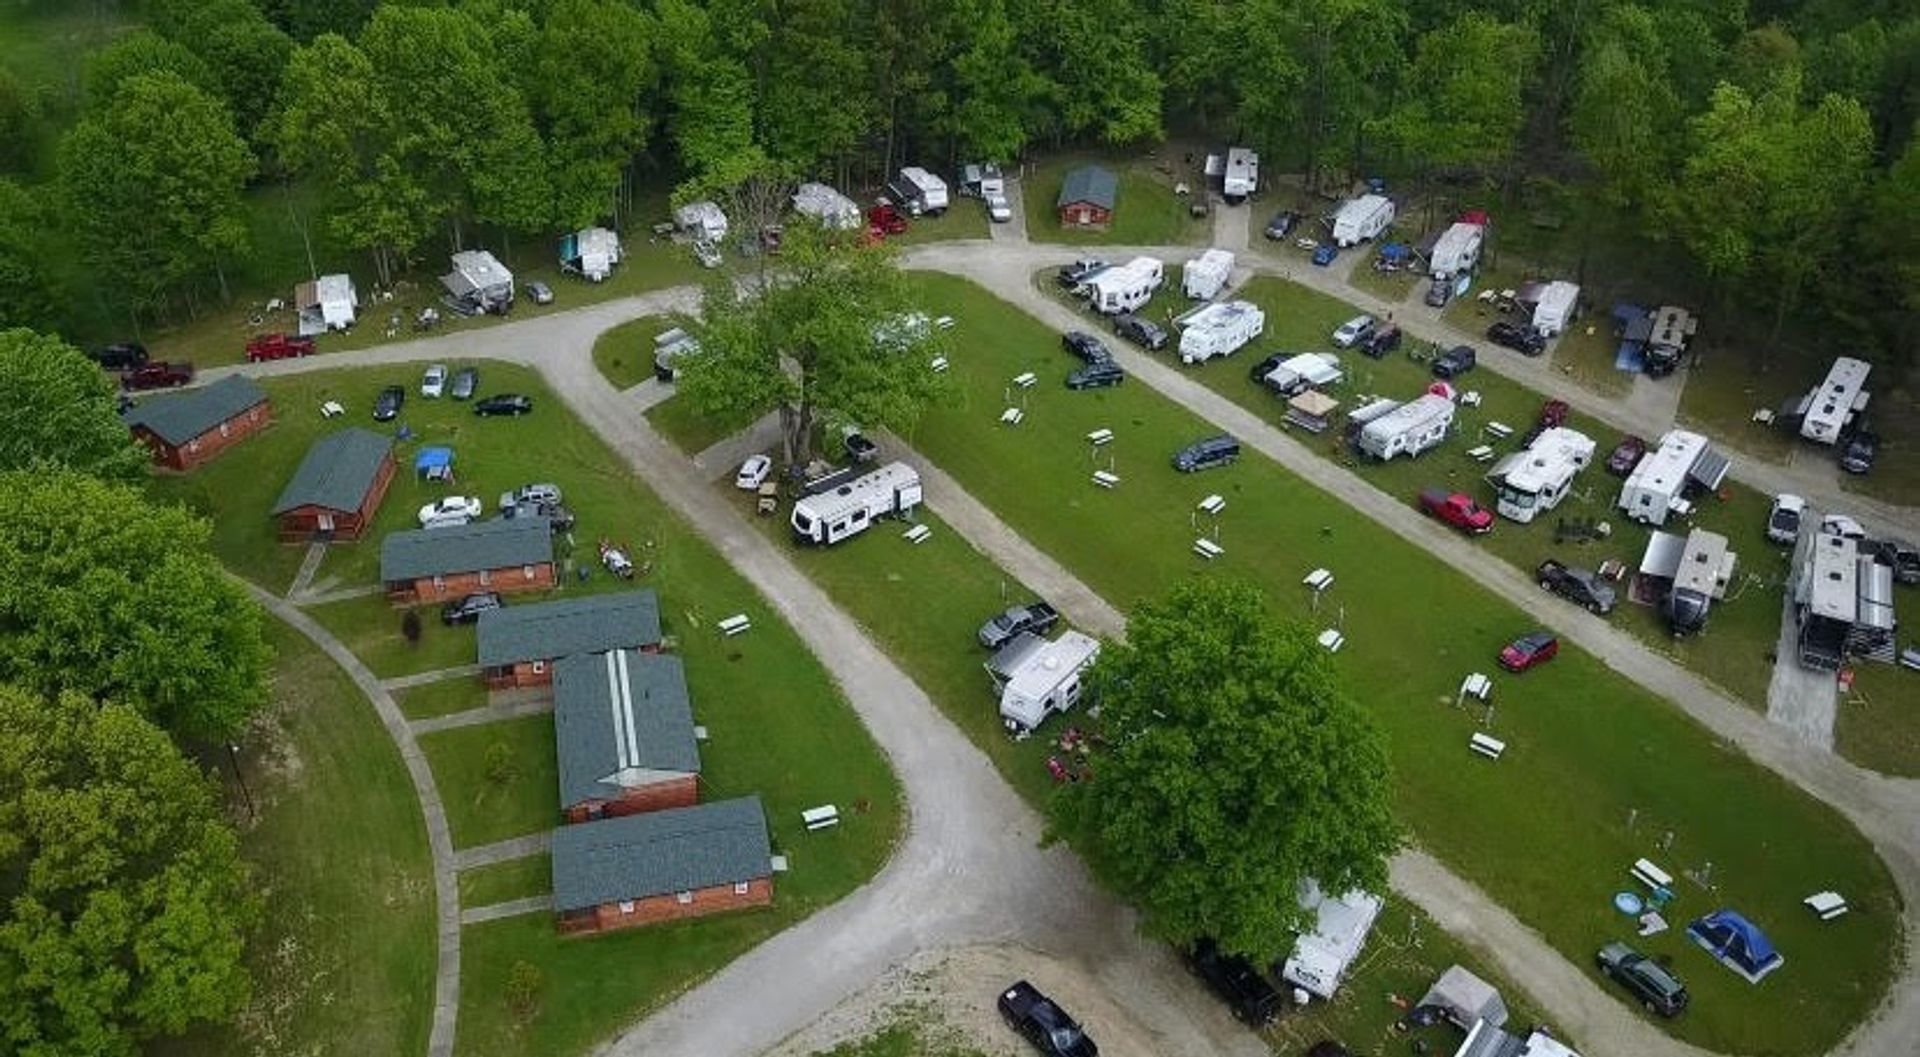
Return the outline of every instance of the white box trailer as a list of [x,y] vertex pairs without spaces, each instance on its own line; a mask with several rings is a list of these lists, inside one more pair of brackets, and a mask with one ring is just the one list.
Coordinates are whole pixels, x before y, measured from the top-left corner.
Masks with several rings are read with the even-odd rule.
[[1730,460],[1713,448],[1707,438],[1700,434],[1675,429],[1662,436],[1657,450],[1642,458],[1623,484],[1617,505],[1629,518],[1653,526],[1663,525],[1670,514],[1691,512],[1691,504],[1685,497],[1690,488],[1717,491],[1730,468]]
[[1180,358],[1183,364],[1192,364],[1231,354],[1261,335],[1264,330],[1264,311],[1256,304],[1246,301],[1232,301],[1208,305],[1184,318],[1184,327],[1179,344]]
[[1248,148],[1234,147],[1227,152],[1222,179],[1222,194],[1228,203],[1237,204],[1255,192],[1258,186],[1259,158],[1257,153]]
[[855,202],[831,186],[816,182],[799,184],[791,199],[794,212],[812,218],[824,228],[831,230],[853,230],[861,225],[861,211]]
[[1837,357],[1823,382],[1808,394],[1799,433],[1804,438],[1818,443],[1835,444],[1857,415],[1864,411],[1870,399],[1870,392],[1864,388],[1871,366],[1863,360],[1847,357]]
[[1374,238],[1386,230],[1395,218],[1395,204],[1387,197],[1376,194],[1369,194],[1344,202],[1335,215],[1332,224],[1332,234],[1337,246],[1344,248]]
[[1576,312],[1580,287],[1576,284],[1562,280],[1553,280],[1539,289],[1531,324],[1542,336],[1551,337],[1564,332],[1571,322]]
[[724,240],[729,228],[727,217],[718,205],[711,201],[699,201],[686,204],[676,210],[674,215],[676,227],[695,238],[717,243]]
[[921,167],[910,166],[901,168],[895,179],[888,183],[889,196],[913,215],[939,215],[949,207],[949,188],[942,179]]
[[1315,922],[1311,931],[1299,936],[1281,971],[1282,979],[1324,1000],[1332,998],[1349,968],[1357,959],[1382,907],[1381,898],[1362,891],[1355,891],[1336,898],[1323,894],[1317,883],[1310,880],[1303,884],[1299,897],[1300,905],[1314,914]]
[[1430,273],[1433,279],[1443,281],[1449,280],[1461,273],[1469,272],[1478,264],[1484,240],[1484,225],[1461,221],[1454,223],[1444,231],[1436,242],[1430,257]]
[[1496,488],[1496,510],[1501,516],[1524,523],[1553,508],[1566,496],[1576,475],[1590,464],[1596,443],[1583,433],[1562,426],[1544,430],[1526,449],[1508,455],[1496,463],[1485,478]]
[[1103,314],[1116,314],[1133,311],[1148,301],[1164,282],[1164,264],[1158,258],[1136,257],[1122,265],[1099,272],[1083,283],[1092,308]]
[[349,276],[345,274],[329,274],[296,286],[294,299],[298,320],[299,336],[312,336],[330,331],[351,329],[356,319],[358,304],[357,292]]
[[1006,649],[1019,648],[1011,662],[999,661],[990,667],[1000,685],[999,710],[1003,723],[1009,731],[1017,734],[1034,730],[1051,714],[1065,712],[1079,700],[1083,689],[1082,672],[1096,660],[1100,649],[1097,640],[1070,629],[1054,641],[1017,642]]
[[1226,285],[1235,262],[1235,255],[1230,251],[1219,249],[1209,249],[1199,257],[1187,263],[1182,270],[1182,288],[1187,298],[1199,300],[1210,300],[1217,296]]
[[830,545],[859,534],[881,518],[908,515],[922,500],[922,485],[917,471],[903,462],[894,462],[824,492],[804,497],[795,503],[790,518],[790,524],[796,539],[808,543]]
[[1449,397],[1429,392],[1378,415],[1365,422],[1360,431],[1358,445],[1364,453],[1385,461],[1399,455],[1417,456],[1441,443],[1449,432],[1455,411],[1454,402]]

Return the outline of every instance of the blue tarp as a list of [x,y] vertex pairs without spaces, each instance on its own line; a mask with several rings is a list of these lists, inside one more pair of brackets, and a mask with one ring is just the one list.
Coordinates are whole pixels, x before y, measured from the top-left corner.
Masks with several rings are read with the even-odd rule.
[[1764,932],[1737,912],[1723,907],[1689,924],[1687,932],[1700,946],[1751,981],[1756,981],[1784,960]]
[[1645,367],[1643,343],[1636,341],[1627,341],[1621,343],[1617,351],[1615,365],[1617,370],[1637,374],[1643,372]]
[[1411,251],[1407,245],[1395,242],[1381,245],[1378,252],[1381,259],[1393,262],[1403,261],[1410,255]]
[[418,453],[415,460],[416,474],[429,474],[437,471],[443,472],[451,467],[454,459],[454,454],[452,448],[441,446],[423,447]]

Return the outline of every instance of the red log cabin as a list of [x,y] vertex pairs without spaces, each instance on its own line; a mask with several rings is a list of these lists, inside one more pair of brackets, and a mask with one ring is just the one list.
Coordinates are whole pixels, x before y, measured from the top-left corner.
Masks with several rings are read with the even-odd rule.
[[700,762],[688,688],[680,657],[615,649],[605,653],[572,655],[554,664],[554,716],[561,811],[570,824],[697,804]]
[[551,851],[553,900],[561,933],[591,933],[770,905],[773,897],[771,848],[763,808],[756,795],[731,800],[563,826],[554,832]]
[[278,521],[280,539],[284,543],[357,540],[367,530],[389,487],[395,471],[391,439],[364,429],[350,428],[331,434],[313,443],[271,513]]
[[266,393],[248,377],[230,375],[206,386],[174,394],[149,396],[122,413],[122,419],[137,440],[147,447],[155,464],[183,472],[212,459],[232,445],[272,424],[272,410]]
[[382,540],[381,577],[390,600],[401,606],[457,599],[476,592],[508,593],[551,589],[556,583],[551,531],[547,518],[482,521],[460,526],[396,532]]
[[553,682],[553,664],[562,657],[624,649],[658,652],[662,638],[658,598],[652,589],[507,607],[481,614],[476,633],[478,660],[490,689],[543,686]]

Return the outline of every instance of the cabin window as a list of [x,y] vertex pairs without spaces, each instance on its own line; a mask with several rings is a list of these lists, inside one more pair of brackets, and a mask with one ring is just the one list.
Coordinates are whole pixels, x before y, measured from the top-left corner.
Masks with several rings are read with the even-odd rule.
[[491,582],[491,571],[484,569],[479,571],[478,576],[478,583],[482,586],[488,586]]
[[676,894],[676,902],[681,905],[687,905],[693,903],[693,893],[690,891],[681,891]]
[[533,580],[535,573],[534,566],[530,564],[523,565],[522,571],[524,580]]
[[218,428],[222,437],[228,437],[230,434],[230,430],[229,423],[223,421]]
[[750,887],[750,882],[736,882],[733,887],[734,894],[740,896],[744,896],[748,894]]
[[636,905],[634,901],[628,900],[623,900],[618,903],[619,912],[623,914],[630,914],[634,912]]
[[435,575],[432,579],[433,588],[437,591],[444,590],[446,584],[444,576],[440,575]]
[[546,670],[546,660],[534,660],[531,664],[531,671],[535,674],[543,674]]
[[198,438],[196,438],[188,442],[187,449],[188,452],[197,452],[199,448]]

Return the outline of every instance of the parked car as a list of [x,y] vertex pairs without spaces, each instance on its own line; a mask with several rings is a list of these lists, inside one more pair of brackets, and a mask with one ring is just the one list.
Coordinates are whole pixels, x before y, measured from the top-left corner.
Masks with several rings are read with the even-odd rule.
[[1002,195],[991,195],[986,197],[985,202],[986,211],[990,220],[995,223],[1003,223],[1010,222],[1012,218],[1012,211],[1008,199]]
[[402,386],[390,385],[382,388],[374,401],[372,413],[374,421],[389,421],[396,418],[404,404],[406,392]]
[[465,524],[480,517],[483,511],[482,501],[477,497],[456,495],[444,497],[424,505],[418,511],[418,519],[422,527],[431,528],[451,524]]
[[1920,550],[1907,541],[1890,540],[1882,543],[1882,553],[1893,569],[1896,582],[1905,585],[1920,584]]
[[992,617],[979,628],[977,636],[981,645],[991,650],[997,650],[1022,633],[1031,633],[1044,636],[1059,620],[1059,614],[1049,603],[1037,601],[1013,606]]
[[1611,474],[1623,477],[1628,476],[1646,454],[1647,444],[1645,440],[1636,435],[1626,435],[1616,446],[1609,455],[1605,464],[1606,471]]
[[495,416],[502,415],[517,416],[531,412],[533,405],[529,397],[517,394],[502,394],[483,399],[475,404],[475,413],[484,416]]
[[1173,456],[1172,465],[1179,472],[1188,473],[1228,465],[1237,460],[1240,453],[1240,443],[1229,435],[1220,435],[1197,441],[1182,449]]
[[1486,534],[1494,527],[1494,514],[1463,493],[1450,493],[1442,489],[1426,489],[1418,495],[1419,506],[1426,513],[1471,535]]
[[551,532],[560,533],[572,530],[576,522],[575,514],[564,504],[557,502],[522,501],[518,503],[500,508],[498,516],[500,520],[512,520],[539,517],[547,518]]
[[1169,336],[1164,329],[1152,321],[1131,313],[1125,313],[1115,318],[1115,331],[1121,337],[1152,350],[1158,350],[1166,346]]
[[554,299],[554,294],[552,290],[545,282],[535,281],[526,284],[525,290],[530,300],[539,305],[546,305],[552,303]]
[[1079,259],[1068,265],[1061,266],[1058,270],[1057,275],[1060,285],[1070,289],[1078,286],[1108,267],[1108,262],[1102,259],[1089,257]]
[[1669,970],[1626,944],[1608,943],[1598,951],[1596,958],[1599,968],[1605,975],[1621,984],[1639,1000],[1649,1012],[1665,1017],[1675,1017],[1688,1006],[1689,996],[1683,984]]
[[1338,255],[1338,248],[1333,242],[1325,242],[1315,246],[1311,256],[1311,261],[1315,266],[1326,267],[1331,265]]
[[504,508],[527,502],[542,504],[556,504],[562,501],[561,489],[555,484],[544,482],[526,484],[507,492],[502,493],[499,500],[499,507]]
[[1401,345],[1403,338],[1403,332],[1397,324],[1390,323],[1376,329],[1361,342],[1360,349],[1365,355],[1375,359],[1381,359]]
[[143,344],[136,342],[122,342],[107,345],[91,351],[89,355],[104,368],[114,370],[124,370],[137,367],[148,362],[148,352]]
[[1126,377],[1124,370],[1116,363],[1110,360],[1104,360],[1083,365],[1070,372],[1065,381],[1067,389],[1076,391],[1117,386],[1123,384]]
[[1497,345],[1513,349],[1529,356],[1536,356],[1545,350],[1546,339],[1530,325],[1503,320],[1494,322],[1487,330],[1487,338]]
[[753,454],[744,461],[736,474],[735,483],[737,488],[749,491],[756,491],[770,476],[773,465],[771,458],[764,454]]
[[439,398],[445,393],[448,377],[448,370],[443,364],[432,364],[424,370],[420,388],[422,396],[426,398]]
[[446,603],[441,610],[442,623],[449,626],[463,625],[477,622],[483,613],[501,608],[502,600],[498,594],[487,592],[467,595],[460,599]]
[[1782,493],[1774,498],[1769,514],[1765,533],[1768,540],[1777,544],[1791,545],[1796,541],[1806,508],[1806,501],[1801,497],[1788,493]]
[[1089,364],[1111,361],[1112,357],[1111,353],[1100,339],[1088,333],[1079,331],[1069,331],[1063,335],[1062,344],[1065,350]]
[[1431,307],[1444,308],[1452,299],[1454,288],[1452,280],[1433,279],[1429,284],[1427,291],[1423,299],[1425,304]]
[[1188,952],[1187,959],[1191,968],[1229,1008],[1237,1019],[1257,1029],[1272,1022],[1282,1009],[1282,996],[1253,963],[1240,956],[1221,952],[1212,939],[1202,939]]
[[1867,429],[1860,429],[1855,431],[1842,447],[1838,459],[1841,469],[1849,473],[1859,475],[1866,474],[1872,469],[1877,453],[1879,438],[1877,434]]
[[1076,1021],[1027,981],[1021,980],[1002,991],[997,1002],[999,1010],[1008,1023],[1046,1057],[1097,1057],[1097,1046]]
[[191,381],[195,372],[192,363],[183,361],[175,362],[155,361],[141,364],[126,371],[122,377],[122,388],[133,390],[143,390],[181,386]]
[[882,203],[868,209],[867,217],[870,228],[884,235],[894,235],[904,233],[908,228],[908,220],[891,204]]
[[1285,209],[1275,214],[1265,227],[1264,236],[1270,240],[1281,240],[1286,238],[1294,231],[1301,219],[1301,215],[1297,210]]
[[1370,315],[1359,315],[1343,323],[1332,332],[1331,339],[1335,346],[1341,348],[1351,347],[1368,338],[1377,327],[1377,321]]
[[1443,379],[1453,379],[1470,371],[1476,366],[1477,356],[1475,351],[1471,346],[1459,345],[1442,354],[1434,360],[1431,370],[1434,376]]
[[1498,657],[1499,664],[1508,671],[1518,673],[1540,665],[1556,656],[1559,646],[1557,637],[1547,631],[1533,631],[1521,636],[1502,649]]
[[1263,383],[1266,377],[1285,360],[1289,358],[1288,353],[1281,352],[1271,354],[1254,364],[1249,371],[1250,380],[1259,383]]
[[1536,569],[1536,579],[1542,588],[1569,600],[1600,616],[1610,613],[1615,606],[1615,593],[1612,587],[1590,570],[1565,565],[1555,559],[1546,559]]
[[280,332],[257,336],[247,342],[245,349],[246,359],[250,362],[257,362],[304,357],[314,353],[316,346],[312,338],[293,337]]

